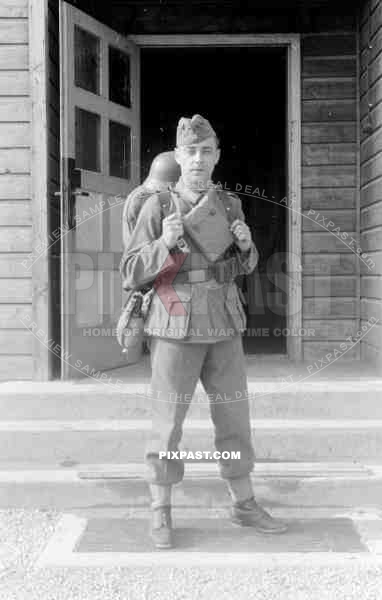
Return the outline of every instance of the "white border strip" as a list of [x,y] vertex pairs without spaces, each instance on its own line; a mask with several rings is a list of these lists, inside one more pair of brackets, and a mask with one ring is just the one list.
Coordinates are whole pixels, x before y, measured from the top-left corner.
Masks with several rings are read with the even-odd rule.
[[[89,420],[85,419],[65,420],[36,419],[0,421],[0,432],[52,432],[75,431],[79,432],[88,431],[140,431],[150,431],[152,427],[152,422],[150,418],[144,419],[132,419],[127,420],[119,419],[101,419]],[[336,429],[345,431],[350,429],[359,430],[382,429],[382,419],[320,419],[251,419],[251,429],[264,430],[321,430]],[[186,419],[183,428],[185,430],[208,430],[213,431],[213,423],[208,419]]]
[[[85,383],[57,382],[36,382],[8,381],[0,383],[0,397],[4,394],[19,394],[26,393],[31,396],[43,393],[67,394],[95,392],[101,391],[106,395],[111,394],[144,394],[149,389],[150,381],[150,373],[142,376],[141,381],[128,381],[113,387],[108,390],[99,385],[105,382],[100,380],[93,384]],[[297,392],[324,391],[341,391],[345,392],[371,391],[382,392],[382,378],[369,377],[364,380],[356,379],[346,379],[346,374],[344,380],[322,380],[284,382],[276,379],[259,379],[254,380],[248,375],[248,390],[255,392],[275,392],[296,395]],[[205,393],[199,383],[194,393]]]
[[[107,480],[120,479],[143,480],[143,463],[129,463],[123,464],[107,463],[103,464],[95,463],[93,464],[80,464],[73,468],[52,468],[52,465],[47,465],[43,468],[35,469],[29,468],[25,465],[21,465],[17,468],[0,469],[0,483],[85,483],[89,481],[101,479]],[[272,478],[300,478],[306,480],[323,480],[370,481],[382,478],[382,465],[369,465],[346,463],[256,463],[254,470],[251,475],[253,480]],[[208,463],[186,463],[186,471],[188,477],[212,479],[220,479],[217,462],[212,461]]]

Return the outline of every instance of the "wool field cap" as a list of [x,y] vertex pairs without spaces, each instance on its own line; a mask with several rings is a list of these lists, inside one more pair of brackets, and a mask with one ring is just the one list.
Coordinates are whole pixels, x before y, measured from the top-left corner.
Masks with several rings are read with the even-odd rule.
[[177,146],[188,145],[198,143],[210,137],[217,136],[209,121],[198,114],[196,114],[191,118],[182,117],[179,121],[177,129],[176,140]]

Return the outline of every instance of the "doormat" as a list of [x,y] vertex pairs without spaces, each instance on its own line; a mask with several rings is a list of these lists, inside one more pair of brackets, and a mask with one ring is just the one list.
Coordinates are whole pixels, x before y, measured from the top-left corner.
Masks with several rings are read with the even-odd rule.
[[[173,519],[175,549],[189,552],[230,553],[270,553],[274,552],[281,553],[289,552],[312,553],[334,552],[339,553],[369,553],[368,548],[363,544],[352,519],[340,517],[324,519],[288,519],[289,530],[282,534],[260,534],[250,527],[235,527],[227,519],[209,518],[201,518]],[[73,553],[153,553],[153,544],[149,534],[149,519],[140,518],[120,519],[95,518],[88,521],[85,529],[73,548]]]

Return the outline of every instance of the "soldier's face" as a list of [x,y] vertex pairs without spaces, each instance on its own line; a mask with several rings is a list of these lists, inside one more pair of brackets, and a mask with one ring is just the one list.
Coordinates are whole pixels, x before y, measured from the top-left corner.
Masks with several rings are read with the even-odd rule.
[[182,146],[175,148],[175,159],[181,169],[182,177],[185,182],[193,186],[199,186],[203,187],[211,178],[215,166],[218,162],[220,157],[220,151],[217,147],[216,140],[213,136],[195,144]]

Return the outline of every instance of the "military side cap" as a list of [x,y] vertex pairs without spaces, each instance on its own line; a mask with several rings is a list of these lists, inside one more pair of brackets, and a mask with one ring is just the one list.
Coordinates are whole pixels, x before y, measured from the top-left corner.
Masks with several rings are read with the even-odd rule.
[[217,135],[208,120],[204,118],[201,115],[197,114],[190,118],[183,117],[179,120],[176,138],[177,146],[188,145],[198,143],[208,138]]

